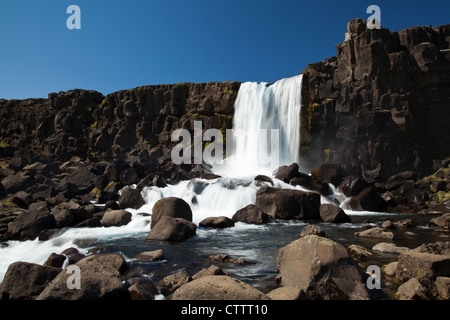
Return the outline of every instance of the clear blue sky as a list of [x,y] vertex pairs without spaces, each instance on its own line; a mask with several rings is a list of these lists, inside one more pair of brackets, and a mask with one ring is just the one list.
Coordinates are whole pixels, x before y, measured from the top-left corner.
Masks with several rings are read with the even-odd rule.
[[[273,81],[298,74],[309,64],[336,55],[335,45],[343,41],[347,22],[353,18],[368,18],[367,7],[372,4],[380,5],[382,12],[382,25],[393,31],[416,25],[441,25],[450,23],[450,1],[445,0],[409,1],[320,0],[310,1],[288,0],[70,0],[0,0],[0,98],[19,99],[34,97],[46,97],[49,92],[65,91],[76,88],[96,90],[106,94],[119,90],[145,85],[184,82],[200,82],[233,80],[242,81]],[[67,30],[67,7],[74,4],[81,8],[81,30]]]

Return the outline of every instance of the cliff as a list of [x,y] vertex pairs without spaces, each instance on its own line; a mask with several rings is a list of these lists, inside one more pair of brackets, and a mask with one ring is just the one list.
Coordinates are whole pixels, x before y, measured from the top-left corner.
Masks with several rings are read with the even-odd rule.
[[450,119],[450,25],[435,27],[413,27],[397,32],[391,32],[387,29],[367,30],[364,20],[356,19],[348,22],[348,33],[345,41],[337,46],[337,56],[310,65],[303,71],[304,77],[302,119],[302,163],[311,164],[310,169],[317,166],[317,163],[329,163],[344,164],[351,168],[355,168],[369,181],[386,181],[392,174],[409,170],[417,172],[421,176],[425,176],[436,171],[450,155],[450,133],[448,124]]

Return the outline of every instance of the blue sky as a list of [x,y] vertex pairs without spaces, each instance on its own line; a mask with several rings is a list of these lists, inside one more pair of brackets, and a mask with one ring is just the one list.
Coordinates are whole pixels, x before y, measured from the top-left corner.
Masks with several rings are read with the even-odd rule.
[[[382,25],[393,31],[416,25],[440,25],[450,23],[450,2],[442,0],[410,1],[318,0],[314,1],[284,0],[71,0],[0,0],[0,98],[15,99],[46,97],[49,92],[65,91],[76,88],[96,90],[106,94],[119,90],[145,85],[184,82],[200,82],[233,80],[242,81],[262,81],[271,82],[300,73],[307,65],[335,55],[335,45],[343,41],[347,22],[353,18],[369,18],[365,11],[370,4],[380,5]],[[78,5],[81,9],[81,30],[67,30],[66,21],[69,16],[66,12],[69,5]]]

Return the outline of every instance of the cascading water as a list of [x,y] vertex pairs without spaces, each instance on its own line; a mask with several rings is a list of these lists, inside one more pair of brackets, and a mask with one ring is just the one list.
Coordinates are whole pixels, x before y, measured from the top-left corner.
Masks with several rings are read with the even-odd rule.
[[235,104],[233,135],[234,146],[232,155],[225,160],[225,164],[213,167],[215,171],[226,176],[233,177],[265,174],[269,175],[280,166],[299,162],[301,93],[302,75],[280,80],[273,84],[248,82],[241,85]]

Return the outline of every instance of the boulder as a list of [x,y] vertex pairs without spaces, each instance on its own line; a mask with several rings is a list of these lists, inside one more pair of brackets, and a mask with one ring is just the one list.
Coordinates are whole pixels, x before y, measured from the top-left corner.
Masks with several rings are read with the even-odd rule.
[[226,275],[224,271],[220,268],[218,266],[212,265],[210,267],[202,269],[193,276],[192,275],[192,280],[195,280],[199,278],[207,276],[222,275]]
[[12,201],[14,203],[18,205],[19,207],[24,208],[28,208],[34,201],[33,197],[28,193],[24,191],[19,191],[13,196]]
[[355,236],[360,237],[374,238],[389,239],[394,239],[394,235],[392,232],[388,232],[383,229],[384,228],[378,227],[374,227],[376,228],[370,228],[370,229],[355,233]]
[[122,276],[127,269],[125,258],[119,254],[95,254],[78,261],[75,265],[80,268],[81,283],[81,288],[76,290],[68,288],[67,283],[70,282],[75,274],[66,268],[43,290],[36,300],[130,300],[130,294],[128,290],[128,285],[122,281]]
[[378,193],[374,187],[368,187],[362,191],[357,195],[352,197],[347,204],[350,209],[356,211],[371,211],[375,212],[382,211],[384,203],[384,201]]
[[307,298],[306,297],[305,293],[301,290],[297,288],[293,287],[279,287],[267,293],[267,296],[272,300],[280,300],[284,301],[293,300],[304,300]]
[[50,214],[50,213],[45,203],[35,203],[29,206],[28,211],[22,213],[17,216],[16,220],[8,225],[8,230],[4,235],[6,239],[13,240],[34,240],[39,234],[42,230],[47,229],[51,229],[56,226],[56,222],[54,216]]
[[64,263],[65,262],[67,258],[65,255],[61,254],[52,253],[44,263],[43,265],[45,266],[58,268],[62,268]]
[[211,228],[225,228],[234,227],[235,224],[234,221],[229,218],[224,216],[219,216],[221,217],[209,217],[202,220],[199,224],[200,227]]
[[372,251],[376,251],[384,253],[392,253],[399,254],[401,253],[410,251],[410,249],[406,247],[399,247],[393,243],[381,242],[372,247]]
[[299,289],[305,291],[308,296],[320,299],[338,299],[367,300],[369,297],[361,274],[359,271],[355,262],[349,255],[343,246],[329,239],[312,235],[301,238],[280,249],[277,259],[277,267],[278,273],[277,282],[279,286],[288,287],[294,287]]
[[3,186],[3,188],[6,194],[14,194],[20,191],[25,191],[36,183],[32,177],[23,172],[18,172],[18,173],[10,175],[4,178],[1,182]]
[[448,277],[437,277],[435,283],[438,295],[438,299],[443,300],[450,300],[450,278]]
[[280,167],[273,173],[276,179],[278,179],[286,183],[289,183],[292,178],[300,176],[299,175],[299,165],[295,163],[291,164],[293,165],[287,166],[282,166]]
[[143,278],[136,280],[128,289],[130,296],[131,300],[154,300],[157,293],[157,291],[156,287],[153,282],[147,279]]
[[351,222],[351,218],[344,212],[344,210],[337,206],[332,204],[322,204],[319,209],[320,213],[320,217],[324,222],[337,223],[347,223]]
[[413,249],[412,252],[428,253],[442,255],[446,255],[450,256],[450,241],[440,241],[432,243],[424,244],[423,244],[418,247]]
[[418,177],[417,173],[410,171],[406,171],[394,175],[392,176],[386,181],[385,186],[386,190],[390,191],[398,188],[402,186],[406,181],[411,180],[415,181]]
[[169,216],[162,216],[159,220],[157,224],[152,227],[150,231],[145,240],[155,240],[175,242],[181,242],[196,234],[196,225],[188,220],[181,218],[173,218]]
[[439,217],[431,219],[429,223],[429,226],[445,228],[450,228],[450,213],[445,213]]
[[9,265],[0,288],[0,296],[1,300],[28,300],[33,299],[41,293],[44,289],[61,271],[62,269],[48,266],[42,266],[37,264],[24,262],[16,262]]
[[371,251],[359,245],[353,244],[346,248],[352,257],[354,259],[358,261],[365,259],[373,255]]
[[273,188],[271,187],[264,187],[258,190],[256,200],[256,206],[271,217],[277,219],[291,219],[314,220],[320,220],[319,208],[320,206],[320,194],[311,192],[305,192],[297,190]]
[[339,186],[338,190],[345,194],[344,195],[348,197],[352,197],[357,195],[366,188],[368,187],[368,183],[363,179],[355,175],[351,175],[351,176],[346,177]]
[[79,191],[84,192],[89,192],[95,187],[94,180],[94,174],[85,166],[82,166],[78,167],[71,167],[74,169],[70,169],[71,173],[67,178],[67,183],[75,185],[78,189]]
[[312,191],[316,191],[325,196],[332,194],[332,191],[328,183],[321,183],[314,179],[309,175],[300,172],[299,175],[290,180],[290,184],[294,186],[300,186],[304,188]]
[[180,198],[172,197],[161,199],[156,202],[152,210],[152,215],[151,228],[153,228],[162,216],[166,216],[174,218],[181,218],[192,222],[192,210],[187,202]]
[[330,183],[337,187],[341,184],[344,178],[343,171],[340,165],[326,164],[325,164],[320,167],[316,169],[311,172],[311,176],[316,180],[321,183]]
[[398,263],[399,262],[395,261],[384,266],[384,272],[388,277],[392,277],[396,275],[395,274]]
[[253,204],[249,204],[249,205],[239,210],[233,215],[232,220],[235,222],[243,222],[249,224],[265,224],[269,222],[270,217],[255,205]]
[[163,260],[165,259],[164,255],[163,250],[160,249],[158,250],[143,252],[137,255],[136,258],[137,259],[141,261],[150,261]]
[[118,201],[118,205],[119,209],[128,209],[126,208],[138,209],[142,207],[145,203],[145,201],[142,196],[140,191],[131,187],[124,187],[126,188],[122,189],[121,194]]
[[132,218],[132,214],[130,212],[123,210],[111,210],[106,212],[100,222],[102,226],[107,227],[119,226],[126,225],[130,222]]
[[301,237],[307,236],[310,235],[314,235],[318,236],[325,237],[325,233],[320,227],[320,226],[312,224],[313,225],[308,225],[303,228],[301,233],[300,236]]
[[184,285],[191,281],[192,279],[189,275],[185,270],[181,271],[167,276],[157,283],[156,286],[161,294],[167,296],[171,294],[179,288]]
[[421,284],[417,278],[411,278],[411,279],[404,283],[398,288],[397,292],[397,296],[399,300],[427,300],[427,289]]
[[241,281],[228,276],[220,275],[208,276],[199,278],[184,285],[174,292],[171,300],[269,300],[268,296],[257,289]]
[[424,277],[446,277],[450,276],[450,255],[442,255],[418,252],[412,251],[408,251],[400,254],[396,271],[396,276],[399,280],[404,281],[415,277],[419,278]]
[[271,178],[267,176],[263,175],[257,175],[254,179],[256,186],[263,186],[263,183],[266,182],[273,186],[273,182]]
[[54,207],[51,212],[55,220],[56,225],[54,226],[57,228],[61,228],[73,226],[75,225],[75,221],[74,217],[70,212],[69,210],[65,209],[63,209],[58,206],[59,207]]
[[216,254],[218,255],[213,255],[209,256],[207,260],[210,262],[226,263],[240,265],[246,265],[250,264],[250,262],[246,260],[241,258],[237,258],[224,254]]

